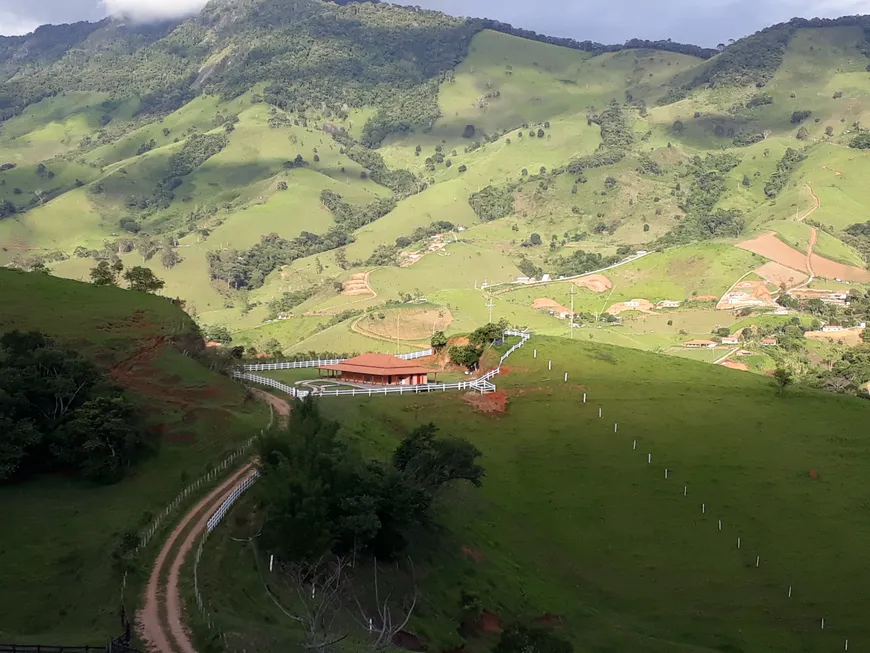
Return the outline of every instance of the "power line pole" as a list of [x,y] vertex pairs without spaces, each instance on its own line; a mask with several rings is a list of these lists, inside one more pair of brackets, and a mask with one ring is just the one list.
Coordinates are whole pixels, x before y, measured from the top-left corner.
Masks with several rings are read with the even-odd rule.
[[494,306],[492,293],[490,293],[489,296],[489,301],[487,305],[486,305],[489,309],[489,321],[490,325],[492,323],[493,315],[492,316]]
[[571,312],[569,318],[569,322],[570,336],[573,340],[574,326],[574,302],[575,286],[573,282],[571,284]]

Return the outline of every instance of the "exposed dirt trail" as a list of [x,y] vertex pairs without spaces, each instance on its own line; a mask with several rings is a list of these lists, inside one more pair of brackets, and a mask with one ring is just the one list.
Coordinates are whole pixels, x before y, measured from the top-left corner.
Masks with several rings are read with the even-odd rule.
[[291,411],[289,402],[280,398],[269,392],[257,388],[249,387],[250,392],[262,400],[270,404],[275,411],[279,416],[279,422],[286,424]]
[[[209,516],[218,508],[237,483],[253,466],[249,463],[234,473],[193,507],[176,526],[163,545],[152,570],[146,590],[144,605],[137,614],[137,627],[140,637],[148,650],[157,653],[170,653],[180,650],[193,651],[192,647],[188,649],[179,649],[172,640],[180,627],[184,639],[189,646],[189,640],[181,627],[182,612],[178,598],[178,571],[190,550],[190,546],[173,551],[175,544],[193,520],[200,516],[200,520],[190,532],[187,539],[191,542],[201,533]],[[177,570],[174,577],[171,573],[165,588],[163,582],[164,572],[170,559],[172,567]],[[173,596],[173,600],[167,601],[167,596]]]
[[[808,286],[814,280],[815,276],[812,266],[811,258],[818,238],[818,232],[816,228],[811,225],[811,235],[806,256],[806,267],[809,278],[806,282],[795,287],[792,290]],[[798,222],[803,222],[811,215],[821,207],[821,201],[814,191],[811,185],[806,184],[815,202],[815,206],[802,216],[798,218]]]

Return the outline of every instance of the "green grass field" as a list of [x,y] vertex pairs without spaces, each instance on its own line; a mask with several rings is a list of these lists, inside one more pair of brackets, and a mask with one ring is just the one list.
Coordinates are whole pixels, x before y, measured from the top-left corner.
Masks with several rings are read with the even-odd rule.
[[[95,486],[58,473],[0,487],[0,513],[11,527],[0,530],[0,637],[6,642],[97,644],[119,635],[117,610],[121,599],[121,573],[113,558],[126,534],[139,531],[180,491],[266,424],[269,411],[248,399],[243,389],[182,353],[172,342],[183,342],[191,328],[191,319],[167,300],[150,295],[56,279],[37,274],[0,270],[4,309],[0,319],[0,333],[12,329],[40,329],[103,366],[121,371],[132,356],[141,357],[129,373],[116,371],[116,379],[127,388],[131,398],[144,412],[154,451],[117,486]],[[146,551],[128,578],[127,607],[135,606],[151,551]]]
[[[462,644],[455,631],[460,589],[479,592],[484,608],[507,622],[554,613],[561,618],[560,630],[582,651],[831,650],[869,637],[861,571],[870,561],[862,543],[870,524],[863,508],[863,468],[870,463],[870,453],[860,434],[868,415],[866,401],[795,389],[780,398],[770,379],[729,369],[586,342],[537,337],[510,360],[511,373],[495,380],[510,398],[506,415],[477,414],[458,395],[323,402],[324,409],[343,422],[342,432],[368,452],[383,454],[395,446],[400,433],[422,422],[435,421],[444,435],[464,435],[482,450],[486,476],[482,490],[457,485],[442,504],[438,515],[446,528],[419,544],[414,557],[422,592],[418,613],[408,628],[436,651]],[[273,650],[288,642],[288,626],[264,595],[250,550],[227,536],[242,534],[238,524],[223,528],[207,551],[208,597],[228,621],[237,645]],[[492,639],[466,641],[467,650],[486,650]],[[481,552],[479,564],[461,554],[462,546]],[[827,617],[826,630],[818,628],[822,613]]]

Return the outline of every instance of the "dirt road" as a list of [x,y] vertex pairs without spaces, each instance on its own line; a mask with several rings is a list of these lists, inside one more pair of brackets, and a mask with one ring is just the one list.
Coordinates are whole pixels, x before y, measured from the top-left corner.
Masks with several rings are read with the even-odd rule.
[[[223,502],[238,482],[253,469],[253,464],[249,463],[233,474],[194,506],[176,526],[162,547],[150,576],[146,591],[144,604],[137,614],[137,628],[141,639],[145,644],[148,651],[156,653],[195,653],[183,623],[183,610],[181,606],[178,584],[180,570],[191,551],[193,544],[205,529],[207,520]],[[180,547],[175,551],[176,543],[186,531],[187,535]],[[194,527],[188,530],[189,525],[196,520]]]
[[249,387],[250,392],[265,402],[270,404],[275,411],[279,416],[279,423],[286,424],[291,411],[289,402],[280,398],[269,392],[257,388]]
[[[811,225],[811,235],[806,256],[806,268],[809,278],[806,282],[794,288],[795,289],[807,286],[814,280],[815,276],[811,261],[814,248],[817,242],[818,236],[818,232],[816,228]],[[821,207],[821,201],[814,191],[811,185],[806,184],[815,202],[815,206],[802,216],[798,218],[798,222],[802,222]]]

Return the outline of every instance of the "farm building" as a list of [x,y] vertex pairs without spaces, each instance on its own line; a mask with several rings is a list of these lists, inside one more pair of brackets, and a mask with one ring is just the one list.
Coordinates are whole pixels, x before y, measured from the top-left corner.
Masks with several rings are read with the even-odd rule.
[[762,346],[776,346],[777,344],[777,339],[773,338],[766,338],[761,341]]
[[722,344],[729,345],[737,345],[741,342],[737,336],[727,336],[722,338]]
[[657,304],[657,308],[679,308],[682,303],[681,301],[671,300],[662,300]]
[[842,327],[838,325],[826,325],[822,327],[822,331],[825,332],[837,332],[842,331]]
[[709,340],[692,340],[683,343],[683,347],[694,348],[715,348],[717,344],[716,342]]
[[317,368],[322,372],[326,372],[327,376],[338,377],[347,382],[380,385],[417,385],[427,383],[430,370],[419,366],[412,362],[387,354],[368,353],[344,361],[334,365],[327,365]]

